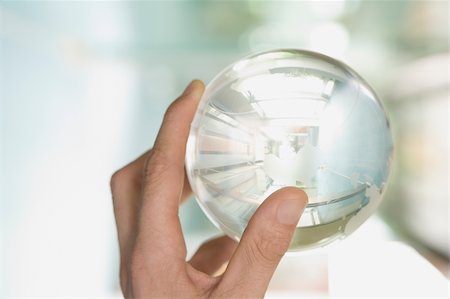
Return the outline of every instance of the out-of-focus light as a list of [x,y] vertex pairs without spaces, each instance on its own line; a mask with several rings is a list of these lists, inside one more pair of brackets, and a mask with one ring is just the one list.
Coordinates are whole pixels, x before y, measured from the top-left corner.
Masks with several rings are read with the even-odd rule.
[[449,127],[450,103],[448,90],[450,86],[449,70],[450,54],[442,53],[417,60],[392,73],[387,79],[391,79],[388,91],[392,101],[390,106],[394,115],[397,132],[398,165],[401,170],[396,177],[397,184],[393,186],[396,194],[403,195],[399,199],[393,198],[387,202],[386,210],[403,211],[399,216],[391,214],[390,217],[395,217],[397,224],[423,245],[444,256],[449,256],[449,238],[450,234],[449,225],[450,216],[449,193]]
[[128,17],[127,10],[126,12],[127,6],[118,4],[116,5],[93,7],[97,9],[91,9],[87,15],[87,21],[90,25],[91,30],[90,34],[90,38],[96,42],[115,43],[128,42],[132,37],[132,31],[130,27],[131,22]]
[[329,293],[331,297],[358,298],[367,297],[376,298],[413,297],[422,298],[447,297],[449,284],[445,277],[416,251],[410,247],[399,242],[377,242],[369,241],[365,243],[348,242],[339,244],[328,255],[328,271]]
[[258,28],[257,28],[250,32],[248,36],[248,45],[251,51],[256,51],[265,50],[267,49],[279,47],[279,43],[276,41],[279,39],[279,35],[277,35],[277,31],[271,26],[263,26]]
[[402,80],[392,88],[392,98],[398,99],[402,99],[413,96],[421,92],[435,90],[449,85],[448,68],[450,64],[450,53],[443,53],[421,59],[393,74],[391,79],[402,78]]
[[309,2],[311,10],[317,17],[328,19],[334,19],[342,15],[345,11],[346,1],[334,0],[336,1],[313,1]]
[[347,49],[349,41],[349,34],[345,27],[338,23],[334,22],[330,22],[328,23],[324,23],[316,27],[311,31],[309,41],[309,45],[310,49],[316,51],[338,58],[343,58],[344,54]]

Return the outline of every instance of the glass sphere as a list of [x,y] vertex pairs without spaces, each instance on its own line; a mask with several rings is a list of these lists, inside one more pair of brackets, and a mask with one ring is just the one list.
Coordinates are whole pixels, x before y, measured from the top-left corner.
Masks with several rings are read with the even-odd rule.
[[378,98],[365,81],[345,64],[329,57],[313,52],[291,49],[285,49],[259,53],[240,60],[225,69],[208,84],[191,126],[186,155],[186,165],[189,181],[200,205],[210,220],[228,235],[238,240],[244,231],[249,220],[261,203],[274,191],[287,186],[294,186],[302,189],[308,194],[309,202],[298,224],[290,246],[291,251],[320,247],[347,236],[362,224],[375,210],[378,205],[389,174],[393,145],[388,119]]

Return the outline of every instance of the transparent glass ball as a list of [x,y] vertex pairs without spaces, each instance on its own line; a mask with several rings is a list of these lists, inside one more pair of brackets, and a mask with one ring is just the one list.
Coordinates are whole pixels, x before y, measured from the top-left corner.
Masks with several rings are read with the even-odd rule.
[[200,205],[210,220],[228,235],[238,240],[243,233],[251,216],[263,201],[274,191],[287,186],[294,186],[302,189],[308,194],[309,202],[298,224],[290,246],[291,251],[320,247],[347,236],[362,224],[377,209],[390,169],[393,145],[388,119],[380,101],[365,81],[344,63],[317,53],[301,50],[285,49],[260,53],[244,58],[226,68],[209,83],[202,98],[191,126],[186,155],[186,165],[189,181]]

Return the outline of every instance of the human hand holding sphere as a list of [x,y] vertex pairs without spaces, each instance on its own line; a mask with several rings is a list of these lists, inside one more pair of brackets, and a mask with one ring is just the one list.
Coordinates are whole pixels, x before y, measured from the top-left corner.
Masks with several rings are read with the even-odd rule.
[[[392,146],[388,124],[380,103],[364,82],[351,70],[329,58],[308,52],[289,50],[281,50],[249,57],[229,67],[210,83],[205,93],[201,81],[193,81],[182,95],[168,109],[153,149],[114,174],[111,183],[121,258],[121,286],[125,297],[263,297],[273,273],[281,258],[288,249],[300,250],[322,246],[353,231],[372,213],[379,202],[389,168]],[[200,204],[210,219],[229,236],[240,241],[239,245],[227,236],[207,242],[186,264],[186,249],[178,216],[178,205],[191,194],[191,185]],[[229,261],[225,273],[216,272]],[[187,177],[184,169],[186,153]]]
[[[297,188],[284,188],[270,195],[253,216],[239,244],[227,237],[221,237],[210,241],[201,246],[188,263],[186,260],[186,248],[178,216],[179,204],[190,196],[191,190],[186,177],[184,167],[185,147],[189,132],[189,127],[204,87],[200,81],[193,81],[183,95],[173,102],[166,113],[154,147],[136,160],[119,170],[112,176],[111,185],[120,251],[120,278],[122,291],[125,297],[148,298],[197,298],[201,297],[244,298],[262,298],[273,274],[280,260],[288,248],[292,235],[307,201],[306,193]],[[218,273],[224,264],[229,262],[225,273]]]

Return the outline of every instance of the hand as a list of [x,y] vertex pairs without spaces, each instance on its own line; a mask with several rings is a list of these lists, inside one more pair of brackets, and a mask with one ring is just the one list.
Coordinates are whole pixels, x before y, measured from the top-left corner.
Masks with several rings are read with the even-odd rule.
[[[112,176],[111,186],[120,250],[120,276],[121,286],[124,296],[141,298],[154,297],[162,298],[233,297],[245,298],[252,297],[263,297],[272,276],[280,260],[288,248],[296,225],[307,202],[307,196],[302,190],[292,187],[282,189],[269,196],[257,210],[251,219],[238,245],[227,237],[222,237],[202,245],[190,261],[186,262],[186,248],[178,215],[179,204],[191,195],[191,190],[185,174],[184,166],[185,148],[191,122],[204,88],[203,82],[195,80],[191,83],[180,97],[171,104],[167,111],[153,148],[133,162],[119,170]],[[229,261],[226,271],[217,277],[213,274]]]

